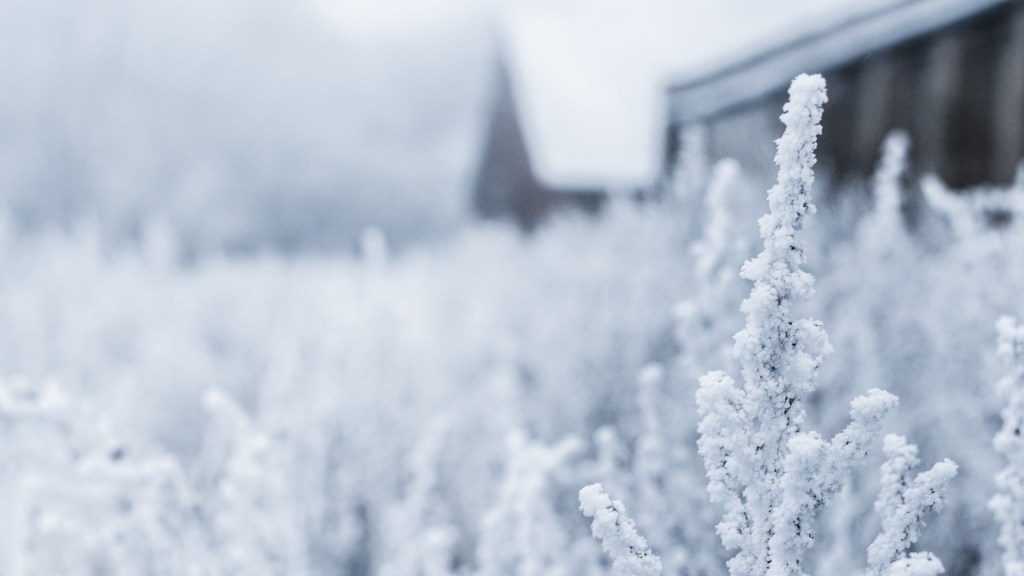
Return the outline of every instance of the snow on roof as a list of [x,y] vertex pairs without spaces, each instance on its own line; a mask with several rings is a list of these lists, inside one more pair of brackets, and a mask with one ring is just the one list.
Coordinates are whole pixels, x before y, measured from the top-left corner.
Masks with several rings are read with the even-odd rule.
[[699,77],[770,47],[834,28],[836,24],[877,12],[886,7],[915,4],[930,5],[982,4],[993,0],[819,0],[811,4],[803,0],[716,0],[708,3],[691,0],[508,0],[501,6],[502,42],[534,170],[542,182],[557,188],[628,187],[653,183],[660,169],[667,94],[666,88],[678,80]]

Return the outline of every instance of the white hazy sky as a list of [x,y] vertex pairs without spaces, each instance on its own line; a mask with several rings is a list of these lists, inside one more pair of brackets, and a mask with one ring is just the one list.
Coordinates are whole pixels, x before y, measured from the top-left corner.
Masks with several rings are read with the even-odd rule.
[[468,17],[479,16],[493,1],[489,0],[310,0],[321,14],[337,29],[348,37],[366,39],[428,34],[434,34],[454,22],[463,21]]

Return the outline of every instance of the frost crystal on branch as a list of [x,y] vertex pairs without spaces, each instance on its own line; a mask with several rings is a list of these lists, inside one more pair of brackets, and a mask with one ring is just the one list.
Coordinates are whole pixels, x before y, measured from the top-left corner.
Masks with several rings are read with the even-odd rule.
[[603,548],[613,560],[613,570],[617,576],[660,576],[662,569],[660,559],[650,550],[645,539],[637,533],[634,522],[627,517],[623,504],[617,500],[612,501],[600,483],[586,486],[579,493],[580,509],[586,517],[592,518],[592,532],[595,538],[600,540]]
[[873,508],[882,516],[882,531],[868,548],[868,576],[891,576],[899,574],[911,574],[919,576],[939,574],[944,571],[941,563],[929,553],[907,555],[907,551],[918,539],[924,524],[923,517],[929,510],[940,511],[949,484],[957,472],[957,466],[948,459],[936,464],[929,470],[911,478],[911,470],[919,464],[917,445],[908,444],[904,437],[896,435],[887,435],[884,441],[885,462],[882,467],[881,490]]
[[897,561],[892,564],[889,569],[888,576],[933,576],[944,572],[944,569],[940,561],[933,555],[929,553],[913,553],[908,557]]
[[875,389],[852,403],[852,423],[831,441],[800,430],[805,418],[803,401],[814,389],[818,366],[831,349],[821,323],[807,319],[792,319],[791,309],[795,301],[811,296],[814,278],[800,268],[805,261],[803,244],[798,237],[806,216],[814,211],[810,196],[813,179],[814,152],[826,96],[824,80],[819,76],[800,75],[793,81],[782,118],[787,130],[777,142],[778,183],[768,192],[769,213],[758,221],[765,249],[742,267],[742,276],[755,284],[741,308],[747,323],[735,339],[734,354],[741,364],[742,386],[720,371],[703,376],[698,394],[700,449],[707,470],[711,500],[726,506],[725,516],[717,528],[725,546],[739,551],[728,563],[732,576],[800,576],[802,555],[814,543],[813,514],[838,491],[851,466],[865,456],[868,444],[880,433],[880,422],[898,403],[893,395]]
[[1024,439],[1021,434],[1024,427],[1024,325],[1014,318],[1002,317],[997,324],[999,332],[999,354],[1008,364],[1008,371],[997,387],[1007,403],[1002,412],[1003,426],[994,439],[994,448],[1008,460],[1008,466],[995,477],[999,492],[988,503],[1001,526],[998,543],[1003,547],[1003,561],[1004,571],[1007,576],[1024,576]]

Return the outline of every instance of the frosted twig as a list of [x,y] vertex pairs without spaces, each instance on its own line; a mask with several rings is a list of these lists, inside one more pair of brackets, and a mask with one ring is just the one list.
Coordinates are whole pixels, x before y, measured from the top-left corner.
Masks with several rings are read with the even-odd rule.
[[602,546],[612,559],[614,572],[618,576],[660,576],[662,569],[660,559],[650,550],[645,539],[637,533],[634,523],[626,514],[623,504],[617,500],[612,501],[600,484],[590,484],[579,491],[580,509],[586,517],[592,518],[592,532],[595,538],[601,541]]

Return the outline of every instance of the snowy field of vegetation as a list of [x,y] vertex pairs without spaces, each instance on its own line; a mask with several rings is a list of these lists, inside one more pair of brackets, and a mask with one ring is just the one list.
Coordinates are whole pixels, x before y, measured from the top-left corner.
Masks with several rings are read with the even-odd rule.
[[599,218],[562,217],[529,237],[498,225],[474,225],[441,242],[390,252],[383,234],[368,229],[355,256],[187,254],[177,230],[158,221],[145,226],[133,245],[110,241],[102,225],[83,219],[69,232],[0,227],[0,575],[476,575],[481,576],[859,574],[1024,574],[1024,327],[1012,318],[1024,316],[1024,179],[1010,188],[951,191],[931,176],[908,182],[906,137],[888,138],[873,183],[835,187],[813,176],[814,143],[825,98],[820,78],[795,80],[779,146],[779,183],[765,196],[733,161],[720,162],[702,181],[680,177],[676,194],[645,204],[613,203]]

